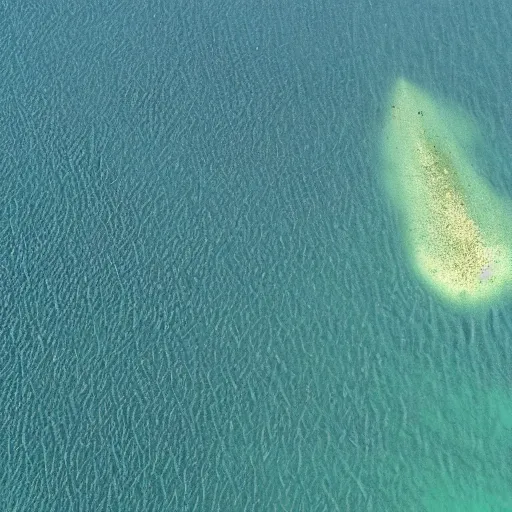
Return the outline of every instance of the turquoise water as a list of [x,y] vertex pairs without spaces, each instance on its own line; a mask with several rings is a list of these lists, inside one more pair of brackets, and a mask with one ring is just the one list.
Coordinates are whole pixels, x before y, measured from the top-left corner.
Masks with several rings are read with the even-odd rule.
[[494,186],[512,198],[509,166],[512,98],[509,60],[511,13],[507,3],[429,2],[415,8],[412,2],[183,2],[57,2],[3,4],[0,8],[2,81],[0,99],[0,167],[2,174],[0,233],[0,511],[512,511],[512,400],[511,378],[512,304],[507,300],[486,311],[460,313],[437,301],[408,269],[395,215],[379,184],[378,137],[389,86],[399,73],[458,104],[474,115],[488,142],[484,174]]

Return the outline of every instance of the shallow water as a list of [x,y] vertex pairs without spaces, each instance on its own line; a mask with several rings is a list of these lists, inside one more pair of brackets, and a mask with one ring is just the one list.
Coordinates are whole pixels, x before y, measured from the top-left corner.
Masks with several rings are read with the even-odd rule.
[[0,386],[1,510],[312,511],[511,510],[510,430],[511,306],[507,301],[479,314],[459,314],[440,303],[417,280],[404,257],[396,218],[380,185],[377,137],[390,84],[401,74],[454,101],[476,116],[493,149],[485,175],[494,187],[512,196],[508,167],[512,70],[506,61],[511,19],[507,4],[376,2],[189,3],[144,3],[127,0],[110,5],[99,1],[20,4],[0,7],[2,58],[0,157],[3,179],[0,225]]

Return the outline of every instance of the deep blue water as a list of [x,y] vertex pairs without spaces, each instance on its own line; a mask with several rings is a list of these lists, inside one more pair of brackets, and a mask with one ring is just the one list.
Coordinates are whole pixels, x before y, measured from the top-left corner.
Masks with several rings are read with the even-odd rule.
[[3,177],[0,198],[0,511],[356,511],[512,511],[512,381],[511,376],[512,308],[509,300],[477,313],[454,311],[424,289],[406,263],[396,217],[379,183],[379,133],[391,84],[400,74],[471,112],[485,136],[489,166],[483,172],[493,186],[512,198],[510,167],[512,120],[511,10],[507,2],[407,1],[166,2],[57,0],[34,3],[7,1],[0,6],[0,169]]

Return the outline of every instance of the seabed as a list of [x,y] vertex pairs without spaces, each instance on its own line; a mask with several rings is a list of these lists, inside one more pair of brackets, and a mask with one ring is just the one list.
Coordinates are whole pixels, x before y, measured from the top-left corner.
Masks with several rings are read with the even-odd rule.
[[399,79],[392,92],[383,137],[386,187],[400,213],[406,248],[413,266],[424,282],[439,295],[454,304],[468,306],[491,303],[512,288],[512,219],[510,201],[495,194],[485,180],[474,169],[470,159],[477,133],[472,122],[458,110],[432,98],[418,87],[403,79]]

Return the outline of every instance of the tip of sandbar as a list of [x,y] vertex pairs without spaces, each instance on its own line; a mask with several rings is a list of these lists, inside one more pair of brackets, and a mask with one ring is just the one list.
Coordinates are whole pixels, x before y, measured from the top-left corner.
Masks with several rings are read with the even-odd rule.
[[404,77],[400,77],[398,78],[397,79],[395,85],[396,88],[406,88],[411,86],[413,84],[405,78]]
[[393,96],[396,101],[402,101],[414,98],[420,95],[420,89],[413,83],[402,77],[401,77],[396,80],[393,90]]

